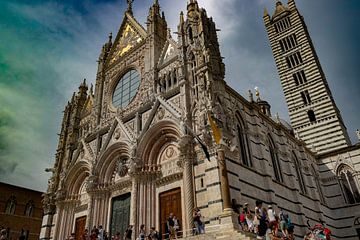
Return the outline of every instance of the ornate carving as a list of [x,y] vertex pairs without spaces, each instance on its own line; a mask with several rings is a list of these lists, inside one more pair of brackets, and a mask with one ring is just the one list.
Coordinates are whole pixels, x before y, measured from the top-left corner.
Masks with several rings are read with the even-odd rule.
[[164,118],[165,114],[165,110],[163,108],[159,108],[157,116],[158,120],[162,120]]
[[114,133],[114,135],[113,135],[115,140],[118,140],[121,136],[121,129],[119,128],[117,128]]
[[174,157],[173,156],[175,151],[173,147],[171,146],[167,148],[165,152],[165,156],[168,158]]
[[98,185],[98,177],[94,175],[91,175],[87,178],[86,183],[86,191],[89,192],[93,191]]
[[119,159],[117,165],[117,174],[121,177],[125,177],[129,170],[128,164],[129,166],[127,159],[123,158],[121,159]]

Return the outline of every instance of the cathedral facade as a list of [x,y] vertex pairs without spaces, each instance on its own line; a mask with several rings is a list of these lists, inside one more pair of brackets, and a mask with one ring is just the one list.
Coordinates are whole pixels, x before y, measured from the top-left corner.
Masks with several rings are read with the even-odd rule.
[[111,34],[99,57],[95,88],[89,88],[84,80],[65,108],[56,156],[47,192],[44,196],[44,215],[40,239],[64,239],[72,233],[80,237],[85,228],[102,225],[112,236],[117,232],[123,234],[128,225],[134,225],[134,238],[141,224],[147,229],[154,227],[164,233],[167,218],[171,212],[179,219],[182,238],[191,236],[193,225],[193,211],[195,207],[200,209],[206,225],[207,239],[247,239],[239,230],[235,210],[247,201],[254,210],[254,202],[258,199],[273,206],[277,212],[281,210],[289,213],[295,226],[295,234],[299,239],[305,234],[308,220],[312,225],[322,219],[331,230],[336,239],[357,239],[360,235],[360,145],[351,146],[346,130],[323,73],[304,21],[293,0],[289,0],[287,6],[277,1],[275,13],[271,16],[265,11],[264,20],[288,105],[292,127],[280,118],[271,116],[270,104],[262,99],[259,92],[249,94],[246,99],[225,83],[225,69],[220,52],[215,24],[196,0],[189,0],[186,13],[180,12],[177,39],[172,38],[159,3],[155,0],[149,11],[145,28],[133,17],[131,0],[118,33],[113,41]]

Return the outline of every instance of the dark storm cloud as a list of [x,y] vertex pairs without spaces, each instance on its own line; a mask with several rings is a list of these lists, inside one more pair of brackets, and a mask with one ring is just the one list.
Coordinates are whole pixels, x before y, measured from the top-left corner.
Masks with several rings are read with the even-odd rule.
[[[2,9],[0,20],[0,180],[45,191],[48,176],[44,173],[43,169],[52,165],[57,144],[57,132],[60,127],[63,107],[84,77],[90,82],[94,82],[96,74],[97,58],[109,32],[116,34],[123,18],[126,0],[75,0],[41,0],[27,1],[23,0],[1,1]],[[226,67],[226,81],[246,98],[247,90],[258,86],[264,99],[268,100],[272,105],[273,114],[279,112],[282,117],[288,119],[286,106],[262,18],[264,6],[268,8],[270,15],[274,10],[275,0],[199,0],[200,6],[205,7],[209,16],[213,17],[219,29],[219,40]],[[359,84],[360,69],[358,63],[360,35],[360,23],[357,19],[360,5],[357,0],[297,0],[297,5],[304,16],[334,96],[353,140],[355,140],[353,132],[359,125],[359,113],[357,105],[360,101]],[[159,0],[172,32],[176,32],[179,19],[179,12],[186,9],[186,0]],[[134,0],[134,14],[138,21],[145,26],[148,9],[154,0]]]

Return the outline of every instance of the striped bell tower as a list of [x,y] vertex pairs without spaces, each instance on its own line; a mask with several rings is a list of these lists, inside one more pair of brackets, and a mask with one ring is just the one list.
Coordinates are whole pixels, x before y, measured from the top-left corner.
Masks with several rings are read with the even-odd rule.
[[332,95],[305,23],[297,8],[294,0],[288,0],[287,6],[283,5],[280,1],[276,1],[276,8],[274,13],[271,17],[265,8],[264,17],[263,17],[283,89],[288,107],[291,123],[294,130],[298,138],[302,139],[310,149],[320,154],[344,147],[349,146],[351,143],[344,124],[339,110],[336,105]]

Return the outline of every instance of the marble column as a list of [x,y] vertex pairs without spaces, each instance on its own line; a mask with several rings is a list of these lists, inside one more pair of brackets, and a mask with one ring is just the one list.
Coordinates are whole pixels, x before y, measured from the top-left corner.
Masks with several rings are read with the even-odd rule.
[[224,212],[228,211],[232,211],[232,205],[231,201],[229,184],[227,171],[225,155],[225,151],[223,147],[219,147],[217,151],[219,168],[219,172],[221,185],[221,192],[223,203],[223,210]]
[[185,224],[183,224],[184,234],[186,236],[190,234],[190,230],[193,226],[193,219],[192,215],[194,207],[194,197],[193,174],[193,165],[195,154],[194,152],[193,137],[189,136],[190,135],[185,135],[180,139],[179,144],[180,155],[180,159],[183,165],[183,182],[184,190],[185,216]]
[[139,180],[137,175],[133,175],[135,176],[132,176],[132,181],[131,200],[131,205],[130,210],[131,208],[130,217],[130,225],[134,226],[133,227],[133,231],[134,235],[135,235],[137,231],[136,226],[138,225],[137,216],[137,212],[138,208],[137,204],[138,200]]
[[219,171],[221,186],[221,194],[223,202],[223,211],[221,215],[219,216],[220,220],[220,228],[224,231],[228,231],[239,230],[240,226],[238,222],[238,215],[233,211],[232,206],[230,193],[230,189],[227,171],[225,154],[225,150],[226,146],[220,145],[217,150],[217,158],[219,167]]

